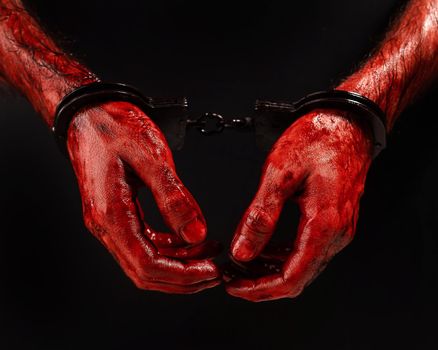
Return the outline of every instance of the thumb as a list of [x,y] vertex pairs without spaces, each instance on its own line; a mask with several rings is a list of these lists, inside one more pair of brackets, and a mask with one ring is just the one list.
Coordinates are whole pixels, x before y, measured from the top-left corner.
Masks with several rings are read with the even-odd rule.
[[131,162],[131,166],[139,177],[150,189],[155,199],[158,208],[166,224],[172,231],[180,236],[186,243],[193,244],[200,243],[205,239],[207,230],[206,223],[202,213],[197,203],[191,194],[183,184],[177,175],[172,165],[164,163],[160,166],[152,170],[151,167],[138,166],[137,162]]
[[246,211],[236,231],[231,246],[231,253],[234,259],[241,261],[250,261],[259,255],[268,243],[274,231],[284,205],[285,200],[293,194],[302,182],[304,174],[301,168],[293,169],[284,165],[283,157],[275,157],[272,152],[264,167],[259,187],[257,192],[252,202]]
[[261,182],[256,195],[240,222],[234,236],[231,246],[231,254],[236,260],[243,261],[249,261],[257,257],[269,241],[274,231],[284,204],[284,196],[278,191],[273,191],[273,183],[266,179]]
[[151,183],[151,189],[159,209],[167,225],[185,241],[192,244],[199,243],[205,239],[207,230],[205,220],[197,203],[191,194],[183,184],[173,169],[168,167],[162,169],[162,174],[158,175]]

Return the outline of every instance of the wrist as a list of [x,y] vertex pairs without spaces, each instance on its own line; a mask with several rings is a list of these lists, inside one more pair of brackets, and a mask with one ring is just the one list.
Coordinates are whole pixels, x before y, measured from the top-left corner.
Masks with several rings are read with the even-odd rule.
[[386,113],[386,123],[387,131],[391,130],[396,120],[401,113],[416,97],[426,87],[438,76],[438,63],[436,59],[438,50],[438,38],[436,27],[437,6],[435,0],[411,0],[408,5],[403,16],[396,21],[393,27],[386,35],[385,39],[380,46],[368,60],[364,63],[360,69],[339,85],[338,89],[359,93],[376,103]]
[[74,90],[82,86],[88,85],[99,80],[94,74],[84,69],[81,71],[76,67],[80,67],[77,63],[73,62],[66,66],[64,72],[51,79],[42,76],[37,77],[39,89],[27,89],[23,92],[35,108],[43,117],[49,127],[53,127],[56,108],[64,97]]
[[403,88],[397,76],[388,79],[388,72],[383,72],[378,68],[365,68],[355,73],[340,84],[337,88],[343,90],[357,93],[367,98],[372,101],[383,111],[384,115],[386,131],[390,132],[396,119],[405,106],[406,101],[401,101]]
[[349,77],[337,86],[336,89],[342,90],[359,94],[367,98],[376,104],[386,115],[386,123],[388,126],[388,117],[385,99],[387,92],[382,89],[376,84],[374,82],[375,77],[371,76],[364,71],[360,70]]
[[52,67],[46,62],[37,63],[33,62],[26,64],[27,61],[17,63],[12,67],[3,70],[5,79],[10,85],[18,90],[32,105],[37,113],[41,115],[43,119],[49,127],[53,127],[54,118],[56,109],[62,98],[78,87],[90,84],[99,80],[94,74],[74,61],[63,58],[58,59],[59,68],[54,73]]

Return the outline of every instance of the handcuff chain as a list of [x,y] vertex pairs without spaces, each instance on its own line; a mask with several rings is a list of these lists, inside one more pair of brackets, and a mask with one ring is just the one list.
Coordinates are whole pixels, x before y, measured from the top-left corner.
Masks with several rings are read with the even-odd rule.
[[193,127],[197,129],[200,133],[204,135],[208,135],[217,134],[222,132],[226,129],[236,129],[240,130],[252,127],[253,125],[253,118],[249,117],[226,119],[220,114],[208,112],[203,114],[197,119],[188,119],[186,122],[186,126],[189,128]]

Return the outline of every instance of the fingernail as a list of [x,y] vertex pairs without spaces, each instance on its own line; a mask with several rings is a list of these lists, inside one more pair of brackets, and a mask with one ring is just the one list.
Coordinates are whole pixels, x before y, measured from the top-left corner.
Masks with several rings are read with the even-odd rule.
[[244,238],[244,239],[241,240],[237,242],[233,249],[233,255],[236,260],[243,261],[248,261],[254,258],[254,250],[255,248],[253,244],[248,240]]
[[189,222],[180,230],[180,234],[181,236],[186,242],[191,243],[198,243],[202,242],[205,238],[206,234],[206,227],[204,223],[196,217]]

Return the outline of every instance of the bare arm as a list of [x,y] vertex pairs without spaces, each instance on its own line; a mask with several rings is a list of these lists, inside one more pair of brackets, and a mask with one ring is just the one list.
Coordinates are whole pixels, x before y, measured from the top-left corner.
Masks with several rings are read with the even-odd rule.
[[388,128],[391,129],[400,113],[438,75],[438,0],[412,0],[408,4],[402,16],[399,17],[381,44],[359,70],[344,81],[338,88],[359,93],[369,98],[375,102],[386,112]]
[[26,97],[48,125],[52,126],[55,109],[62,97],[75,88],[99,79],[85,67],[78,62],[71,56],[61,50],[56,44],[43,30],[36,21],[27,11],[20,0],[0,0],[0,75],[12,86],[18,90]]

